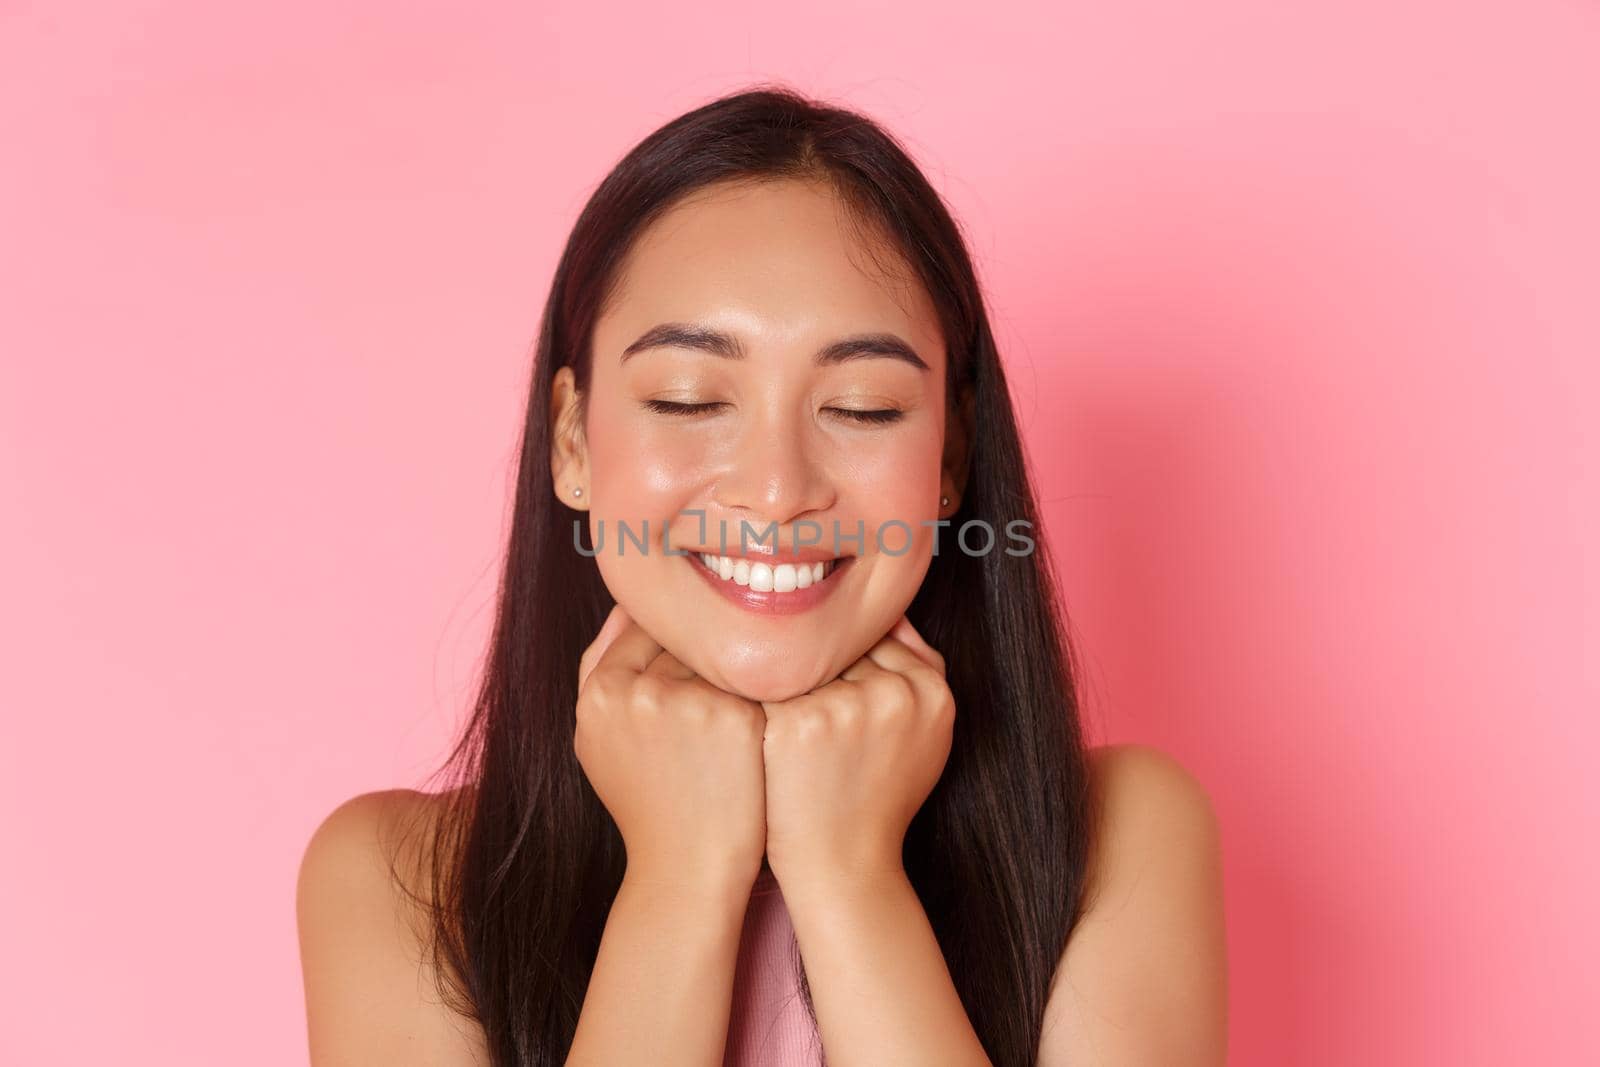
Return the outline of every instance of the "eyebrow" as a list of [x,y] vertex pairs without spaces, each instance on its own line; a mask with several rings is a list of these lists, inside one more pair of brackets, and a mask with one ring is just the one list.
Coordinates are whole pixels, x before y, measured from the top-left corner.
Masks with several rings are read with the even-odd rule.
[[[698,325],[672,322],[660,324],[648,330],[624,349],[621,358],[623,362],[639,352],[660,347],[677,347],[697,350],[722,358],[739,360],[747,357],[747,350],[735,335]],[[925,371],[931,369],[909,343],[893,333],[874,332],[854,335],[830,343],[814,355],[813,363],[819,366],[834,365],[863,358],[889,358],[902,361]]]

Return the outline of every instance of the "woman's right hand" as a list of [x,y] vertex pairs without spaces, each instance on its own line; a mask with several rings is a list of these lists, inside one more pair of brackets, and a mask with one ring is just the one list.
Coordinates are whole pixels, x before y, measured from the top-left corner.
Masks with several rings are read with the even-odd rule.
[[580,660],[574,748],[585,775],[621,831],[627,851],[627,876],[632,882],[676,886],[748,889],[759,871],[766,839],[763,745],[766,718],[760,704],[735,696],[707,682],[666,651],[617,605]]

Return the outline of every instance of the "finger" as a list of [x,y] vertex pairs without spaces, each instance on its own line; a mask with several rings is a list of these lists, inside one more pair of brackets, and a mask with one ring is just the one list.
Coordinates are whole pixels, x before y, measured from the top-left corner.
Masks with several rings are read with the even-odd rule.
[[858,681],[881,670],[903,671],[921,665],[934,666],[943,672],[942,658],[921,637],[906,617],[902,616],[891,629],[865,654],[839,676],[845,680]]
[[927,667],[932,665],[903,641],[893,636],[887,636],[867,652],[866,658],[881,669],[901,673],[921,667]]
[[949,685],[943,670],[942,657],[937,665],[930,662],[899,637],[887,636],[870,650],[866,658],[885,671],[896,673],[911,683],[923,700],[932,701],[949,695]]
[[945,658],[925,640],[910,621],[908,616],[903,615],[890,632],[888,636],[898,640],[928,664],[943,673],[945,669]]
[[618,634],[625,628],[628,618],[620,604],[614,604],[596,635],[591,641],[580,658],[578,677],[578,689],[580,693],[588,677],[601,657]]
[[624,613],[627,622],[595,664],[595,669],[617,667],[641,674],[662,650],[662,646],[645,630]]
[[848,681],[859,681],[881,672],[884,668],[872,659],[868,653],[854,662],[838,676],[842,679]]
[[591,650],[596,661],[625,628],[631,619],[620,604],[614,604],[607,616],[601,628],[591,643]]
[[652,660],[643,673],[678,680],[690,680],[696,677],[695,672],[684,664],[670,652],[663,650]]

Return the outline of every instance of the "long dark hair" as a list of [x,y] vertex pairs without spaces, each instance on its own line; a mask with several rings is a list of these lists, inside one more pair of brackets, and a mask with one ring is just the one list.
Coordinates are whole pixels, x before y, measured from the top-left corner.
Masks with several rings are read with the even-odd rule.
[[614,603],[594,562],[572,547],[574,517],[551,486],[550,390],[556,369],[568,363],[587,397],[593,329],[632,241],[681,196],[716,182],[794,180],[829,182],[857,221],[892,240],[937,307],[948,354],[947,396],[971,390],[973,422],[969,474],[960,505],[907,615],[944,657],[957,710],[948,765],[905,835],[904,867],[923,904],[971,1023],[995,1065],[1032,1067],[1054,971],[1082,911],[1093,802],[1075,686],[1075,656],[1057,604],[1056,582],[1043,538],[1029,555],[956,551],[953,534],[965,522],[982,519],[995,532],[1020,519],[1039,530],[1034,494],[981,292],[961,231],[937,193],[894,137],[858,112],[822,104],[782,85],[764,84],[713,101],[669,122],[634,147],[601,182],[577,219],[556,270],[543,314],[522,434],[514,506],[489,655],[472,716],[438,774],[458,786],[441,794],[424,885],[432,957],[446,1002],[480,1023],[495,1067],[561,1065],[570,1046],[610,906],[624,874],[625,854],[617,827],[588,784],[573,750],[577,664]]

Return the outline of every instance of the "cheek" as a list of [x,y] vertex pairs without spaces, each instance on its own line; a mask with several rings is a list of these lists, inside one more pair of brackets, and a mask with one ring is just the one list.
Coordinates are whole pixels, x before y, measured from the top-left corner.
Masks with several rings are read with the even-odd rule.
[[[864,519],[868,538],[862,550],[869,555],[870,566],[862,571],[856,585],[863,599],[866,626],[877,634],[888,627],[917,591],[932,561],[935,529],[930,523],[938,517],[939,465],[937,437],[930,442],[919,439],[864,459],[852,482],[853,511]],[[949,538],[948,529],[941,532],[941,548]]]
[[[941,473],[938,461],[939,445],[937,438],[926,439],[920,438],[903,441],[893,448],[862,456],[852,469],[852,485],[855,496],[879,523],[899,520],[918,532],[922,521],[937,518],[937,502]],[[897,529],[885,533],[891,548],[903,541],[904,533]]]
[[[646,420],[634,418],[616,406],[594,406],[588,426],[588,451],[591,486],[588,519],[591,544],[603,544],[596,561],[603,581],[619,603],[652,632],[668,632],[671,621],[658,603],[671,583],[662,563],[666,558],[662,538],[665,519],[682,507],[687,494],[704,478],[704,449],[678,435],[660,433]],[[632,536],[621,536],[624,522]],[[643,554],[637,546],[640,540],[648,546]],[[683,565],[681,560],[670,557],[670,564]]]
[[704,445],[682,434],[655,433],[650,425],[613,418],[601,421],[591,430],[589,453],[592,480],[595,484],[592,506],[607,513],[641,517],[641,509],[650,509],[693,489],[705,480],[708,459]]
[[614,532],[608,521],[606,547],[595,560],[604,583],[615,600],[636,620],[651,632],[659,634],[663,618],[657,606],[661,584],[660,573],[656,566],[658,545],[651,544],[651,555],[640,555],[631,541],[620,556],[613,540]]

